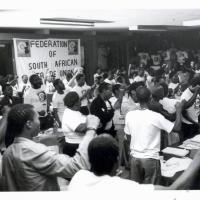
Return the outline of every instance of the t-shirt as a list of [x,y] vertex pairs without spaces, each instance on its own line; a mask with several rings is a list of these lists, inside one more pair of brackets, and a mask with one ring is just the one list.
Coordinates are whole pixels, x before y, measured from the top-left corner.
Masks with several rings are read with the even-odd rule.
[[64,133],[65,137],[65,141],[69,143],[80,143],[82,140],[84,136],[84,134],[82,134],[75,132],[76,129],[80,124],[85,123],[86,123],[86,116],[85,116],[78,111],[75,111],[68,108],[66,108],[63,115],[62,122],[62,130]]
[[[73,87],[71,91],[75,91],[79,96],[79,98],[83,98],[82,97],[91,87],[86,84],[81,87],[77,85]],[[87,106],[88,105],[88,101],[86,96],[85,98],[81,100],[81,106]]]
[[32,88],[30,88],[25,92],[24,97],[24,102],[25,104],[29,104],[33,105],[36,111],[40,113],[38,114],[41,116],[46,116],[47,112],[47,99],[45,91],[44,92],[43,88],[35,89],[31,87]]
[[105,82],[112,85],[116,84],[115,80],[114,79],[110,80],[108,78],[103,81]]
[[[113,121],[114,125],[123,125],[124,123],[124,119],[125,117],[121,111],[120,107],[119,109],[115,109],[114,115],[113,117]],[[112,97],[108,100],[111,102],[112,107],[114,107],[114,106],[118,99],[116,97]],[[123,102],[124,97],[122,100],[122,104]],[[115,127],[116,129],[116,126]]]
[[65,96],[69,91],[64,91],[64,92],[63,94],[59,94],[57,91],[53,94],[52,101],[53,108],[56,108],[57,110],[57,111],[60,121],[62,121],[63,114],[65,109],[64,101],[63,100]]
[[98,176],[91,172],[86,170],[79,170],[73,177],[69,184],[68,189],[70,191],[90,190],[93,192],[95,191],[95,193],[99,191],[100,192],[107,192],[105,193],[110,192],[110,194],[115,193],[118,191],[122,192],[123,191],[134,191],[134,192],[138,191],[138,190],[142,192],[147,191],[152,191],[154,190],[154,186],[149,184],[145,184],[145,185],[137,183],[137,182],[126,179],[123,179],[119,177],[115,176],[112,177],[108,175]]
[[56,90],[55,89],[52,82],[47,82],[49,81],[46,82],[46,86],[45,90],[46,94],[54,94],[52,93]]
[[14,84],[16,85],[12,86],[13,92],[13,96],[16,97],[18,96],[18,92],[19,88],[18,84]]
[[173,82],[169,83],[168,88],[173,90],[180,84],[178,83],[171,83]]
[[[188,116],[193,120],[198,123],[199,107],[200,101],[200,97],[198,96],[197,96],[196,100],[192,106],[186,109]],[[185,100],[188,101],[193,95],[193,94],[188,87],[182,94],[181,96],[181,100]],[[184,123],[191,124],[193,124],[187,120],[183,117],[182,116],[182,120]]]
[[162,104],[164,110],[165,109],[167,112],[168,110],[168,113],[172,114],[176,112],[175,104],[176,105],[179,101],[180,103],[180,100],[167,98],[168,97],[164,97],[163,99],[158,102],[161,104]]
[[140,76],[136,76],[133,81],[134,82],[144,82],[145,80],[145,78]]
[[164,51],[162,55],[164,60],[165,61],[169,61],[170,59],[170,51]]
[[151,55],[151,57],[153,61],[153,65],[158,66],[156,65],[160,65],[161,58],[160,55]]
[[[24,93],[31,87],[30,84],[31,83],[26,83],[26,84],[22,82],[19,84],[18,92],[22,92],[23,90],[24,89]],[[25,87],[25,90],[24,88]]]
[[147,53],[139,53],[138,55],[140,58],[140,63],[144,63],[143,64],[147,65],[148,60],[149,58],[149,54]]
[[188,57],[188,56],[187,52],[183,51],[177,51],[176,53],[177,57],[177,61],[181,64],[183,64]]
[[149,75],[148,75],[146,80],[146,84],[147,88],[151,90],[154,86],[153,78],[155,78],[153,76]]
[[171,132],[174,126],[174,124],[168,120],[166,119],[160,114],[147,109],[142,109],[144,110],[139,109],[141,110],[136,110],[128,112],[125,118],[125,126],[124,130],[126,134],[131,135],[131,142],[130,147],[132,156],[138,158],[150,158],[159,159],[160,143],[160,134],[162,129],[168,133],[170,133]]

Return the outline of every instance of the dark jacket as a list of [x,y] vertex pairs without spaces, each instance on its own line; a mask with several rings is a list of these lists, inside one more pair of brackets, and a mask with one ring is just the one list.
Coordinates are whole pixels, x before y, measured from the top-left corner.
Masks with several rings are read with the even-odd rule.
[[[108,101],[110,104],[111,108],[112,109],[108,110],[106,104],[102,98],[101,98],[99,94],[93,101],[91,104],[90,109],[90,113],[98,117],[100,120],[101,125],[100,128],[97,129],[97,134],[105,133],[106,132],[108,133],[109,131],[105,131],[106,124],[110,121],[111,121],[114,115],[114,109],[112,107],[110,102]],[[110,131],[115,131],[113,125],[111,129],[113,129],[113,130]],[[113,135],[112,133],[109,134]]]

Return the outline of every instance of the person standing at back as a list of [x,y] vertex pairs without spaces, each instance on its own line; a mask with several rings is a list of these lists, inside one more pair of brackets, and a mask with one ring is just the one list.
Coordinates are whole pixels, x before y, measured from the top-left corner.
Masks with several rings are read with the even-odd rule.
[[20,97],[23,97],[25,92],[30,88],[30,84],[28,82],[28,76],[26,75],[22,75],[22,80],[20,84],[19,85],[18,93]]
[[36,74],[32,74],[29,79],[31,86],[25,93],[24,96],[24,103],[33,105],[35,109],[38,113],[41,126],[40,128],[43,130],[47,128],[49,128],[49,126],[47,123],[47,97],[45,92],[42,87],[42,79]]
[[59,79],[56,79],[53,83],[54,86],[56,90],[53,95],[52,100],[53,110],[53,114],[55,119],[59,125],[60,128],[61,126],[62,118],[64,113],[65,107],[64,102],[64,98],[66,94],[71,90],[67,89],[69,90],[65,90],[65,86],[63,82]]
[[90,109],[91,114],[96,115],[100,120],[100,126],[97,130],[97,134],[107,133],[113,135],[111,136],[115,136],[116,135],[116,131],[114,129],[113,118],[114,114],[114,110],[109,100],[111,98],[112,94],[112,85],[109,84],[105,82],[104,82],[100,84],[98,88],[99,93],[97,97],[93,100],[91,104]]
[[80,112],[84,114],[84,115],[88,115],[89,114],[88,103],[89,95],[91,87],[86,84],[85,79],[85,75],[83,73],[79,73],[78,75],[77,73],[76,80],[77,84],[73,87],[72,91],[74,91],[78,94],[81,101],[81,107]]

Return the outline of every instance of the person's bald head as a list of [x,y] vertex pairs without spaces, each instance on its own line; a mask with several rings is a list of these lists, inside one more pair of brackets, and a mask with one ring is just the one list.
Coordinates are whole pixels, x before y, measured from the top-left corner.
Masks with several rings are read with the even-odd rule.
[[151,93],[149,89],[143,86],[141,86],[137,88],[136,91],[136,96],[139,103],[148,103],[150,99]]

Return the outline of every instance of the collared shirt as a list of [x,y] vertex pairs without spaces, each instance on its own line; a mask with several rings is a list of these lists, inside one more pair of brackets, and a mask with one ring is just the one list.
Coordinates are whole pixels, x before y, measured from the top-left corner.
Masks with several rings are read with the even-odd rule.
[[48,147],[44,145],[22,137],[15,138],[14,143],[8,147],[4,153],[2,161],[3,161],[3,169],[2,173],[5,178],[7,189],[10,191],[55,191],[60,190],[57,180],[57,176],[65,178],[70,178],[80,169],[89,169],[89,165],[87,153],[87,147],[89,143],[93,136],[89,134],[85,136],[83,143],[79,147],[78,151],[74,157],[70,157],[66,155],[62,154],[57,154],[56,152],[48,150]]

